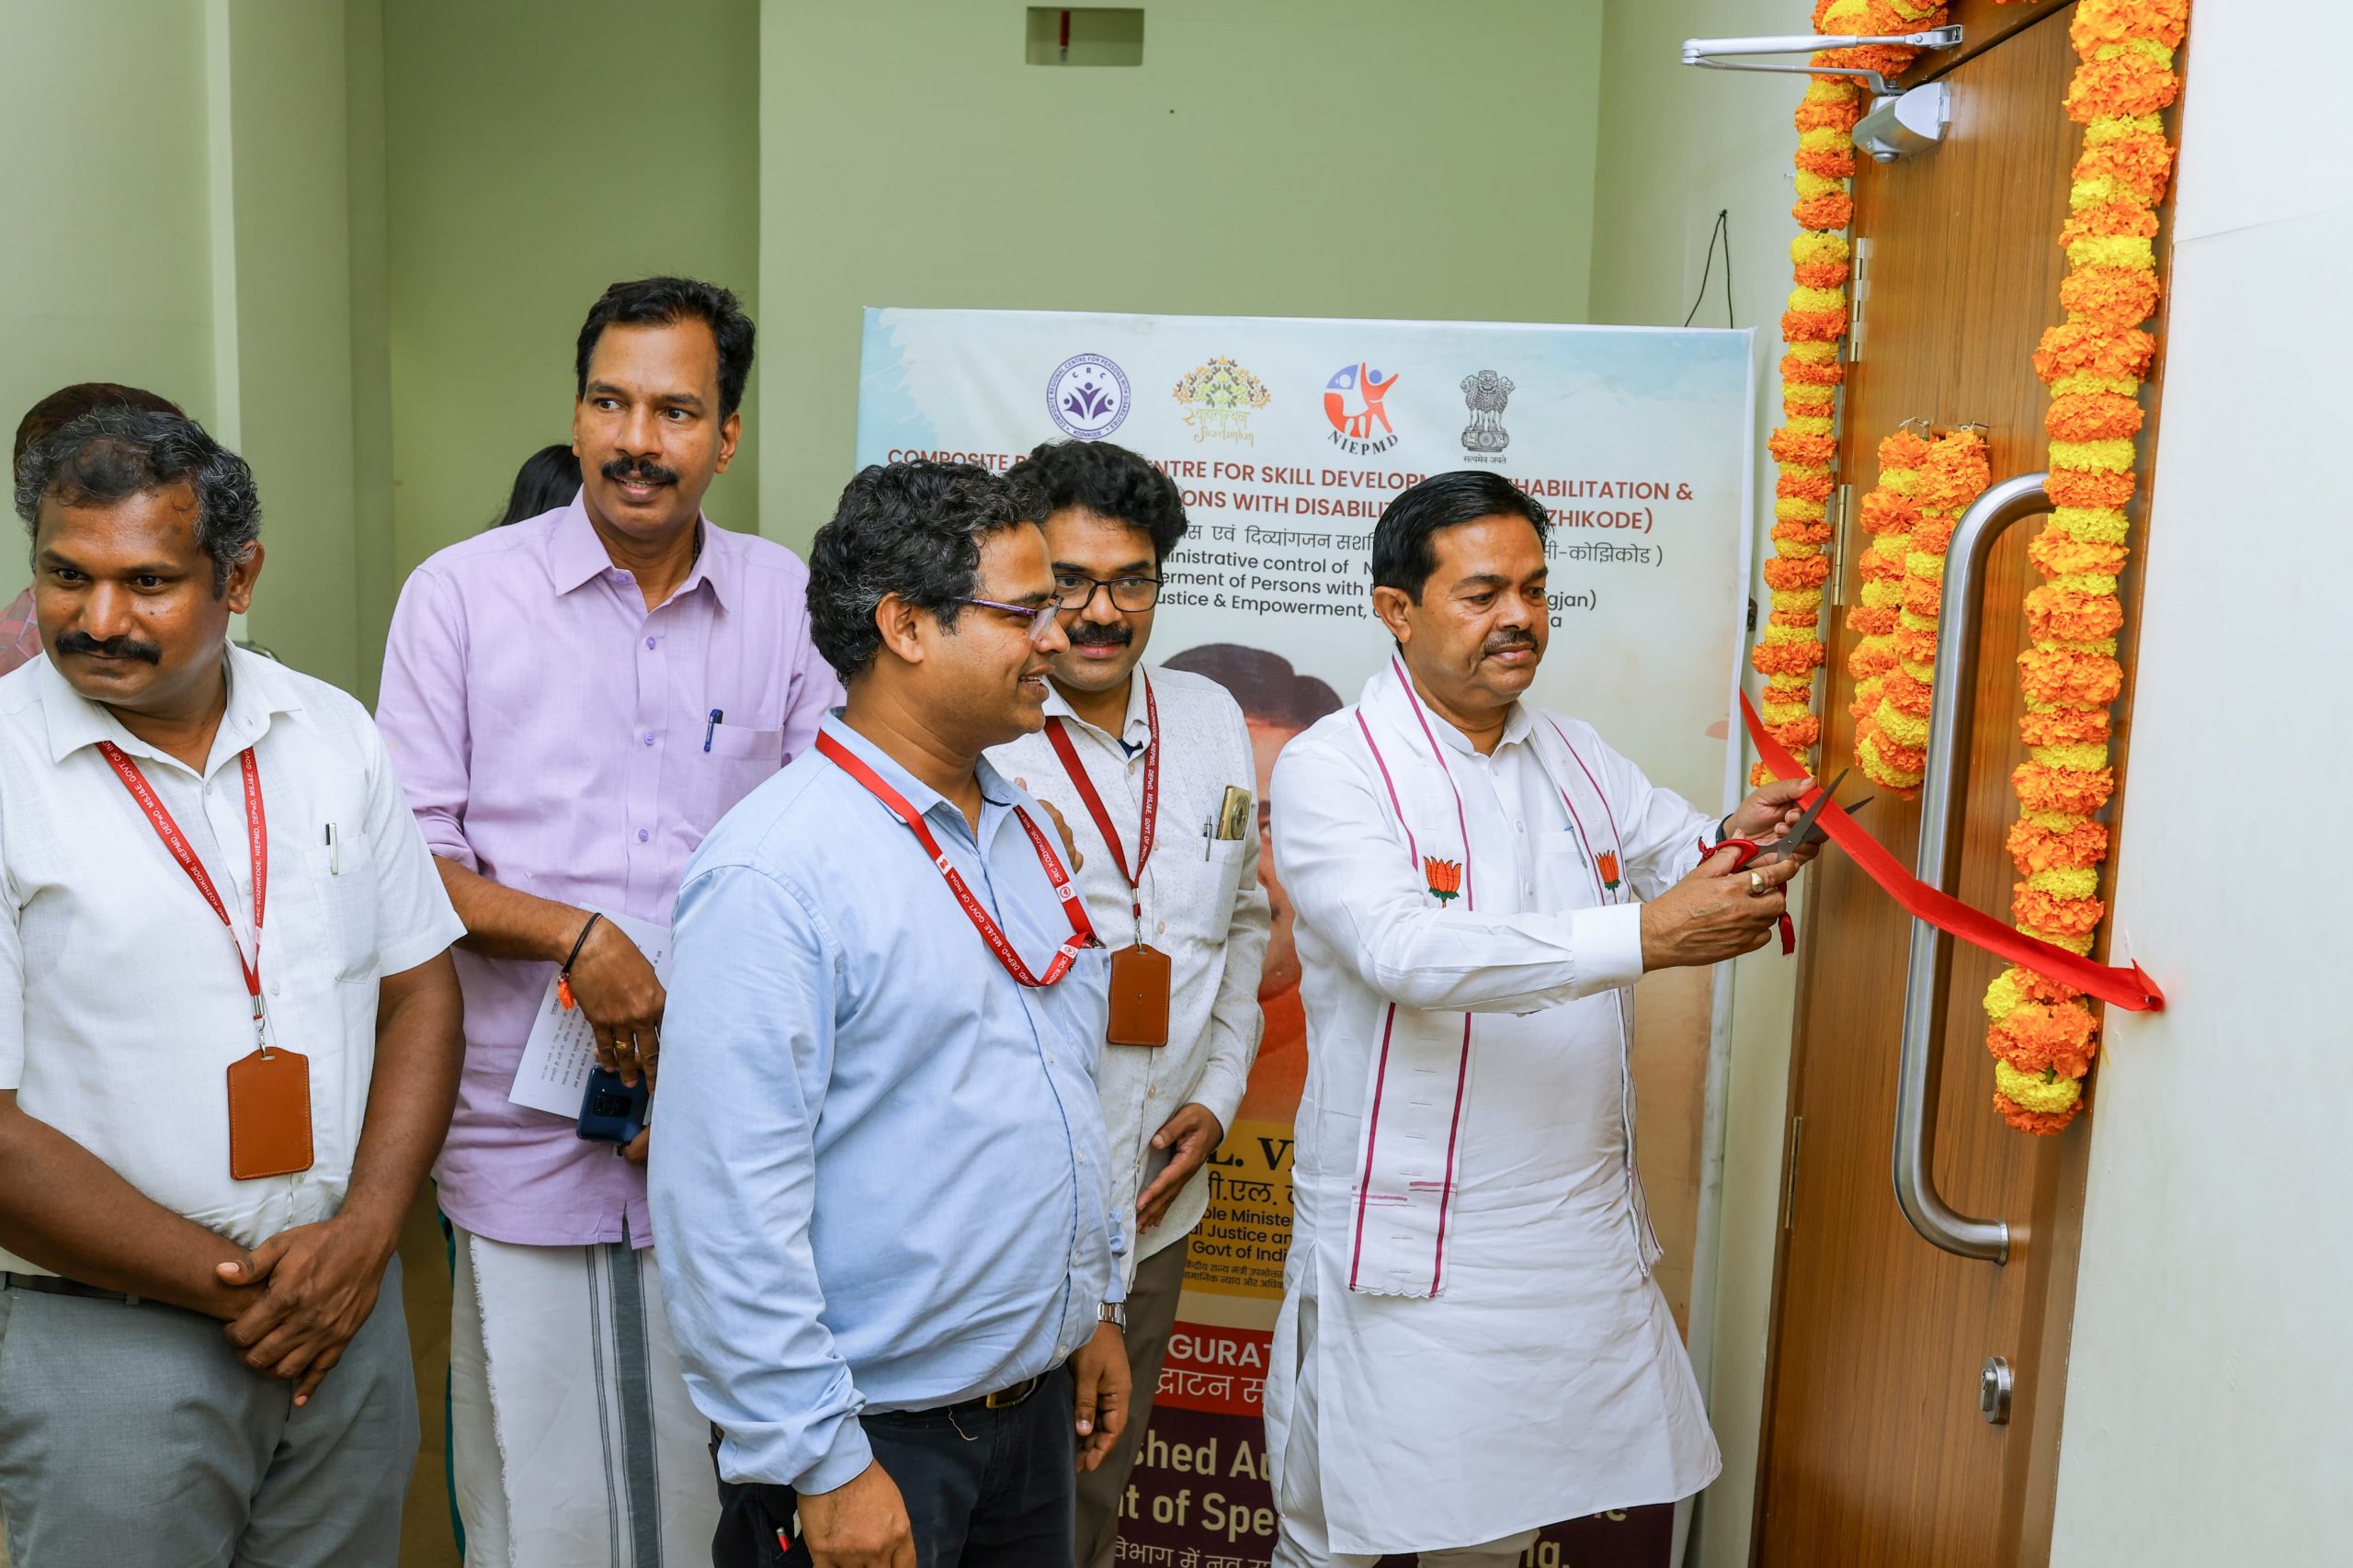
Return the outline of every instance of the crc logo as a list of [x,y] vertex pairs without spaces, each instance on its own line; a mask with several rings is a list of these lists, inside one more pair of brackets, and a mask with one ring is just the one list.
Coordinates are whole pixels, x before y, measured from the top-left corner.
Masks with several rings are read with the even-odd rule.
[[1398,443],[1382,401],[1399,380],[1396,371],[1384,375],[1366,362],[1343,367],[1328,381],[1324,396],[1324,409],[1332,426],[1331,442],[1351,455],[1368,455],[1385,451]]
[[1051,377],[1048,389],[1049,411],[1057,425],[1068,435],[1083,440],[1100,439],[1118,428],[1130,412],[1130,384],[1121,368],[1106,357],[1089,353],[1077,355],[1064,361]]

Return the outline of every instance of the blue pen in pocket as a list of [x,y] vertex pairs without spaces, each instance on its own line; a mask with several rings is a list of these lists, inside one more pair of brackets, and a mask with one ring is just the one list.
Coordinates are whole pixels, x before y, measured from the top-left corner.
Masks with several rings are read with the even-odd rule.
[[706,734],[702,750],[707,754],[712,750],[712,741],[716,724],[722,721],[723,715],[722,709],[714,708],[710,712],[706,729]]

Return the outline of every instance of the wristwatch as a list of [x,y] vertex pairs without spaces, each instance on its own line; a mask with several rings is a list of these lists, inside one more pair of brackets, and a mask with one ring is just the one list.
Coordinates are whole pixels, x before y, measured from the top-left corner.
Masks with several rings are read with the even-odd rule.
[[1124,1303],[1104,1302],[1098,1304],[1097,1324],[1111,1324],[1124,1333],[1127,1324]]

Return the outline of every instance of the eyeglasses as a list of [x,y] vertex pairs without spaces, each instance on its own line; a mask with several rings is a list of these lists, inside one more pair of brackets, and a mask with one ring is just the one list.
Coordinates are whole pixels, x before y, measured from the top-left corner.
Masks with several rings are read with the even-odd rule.
[[979,597],[963,597],[954,601],[961,604],[991,608],[1020,618],[1028,623],[1027,630],[1031,642],[1040,639],[1053,623],[1056,616],[1063,607],[1058,600],[1040,605],[1017,605]]
[[1098,590],[1108,590],[1114,608],[1131,614],[1150,609],[1155,605],[1161,580],[1152,577],[1126,576],[1107,581],[1078,574],[1057,574],[1054,584],[1061,609],[1084,613],[1092,604]]

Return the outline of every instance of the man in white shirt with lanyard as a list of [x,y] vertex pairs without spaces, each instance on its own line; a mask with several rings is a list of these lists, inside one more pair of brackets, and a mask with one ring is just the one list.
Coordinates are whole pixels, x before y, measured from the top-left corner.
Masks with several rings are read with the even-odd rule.
[[1651,1270],[1657,1259],[1632,1149],[1631,986],[1647,970],[1712,963],[1756,949],[1772,937],[1802,851],[1736,871],[1721,836],[1776,837],[1794,823],[1802,783],[1767,786],[1719,824],[1645,778],[1584,722],[1522,703],[1548,642],[1544,508],[1495,474],[1470,471],[1430,477],[1395,498],[1374,532],[1373,607],[1396,649],[1356,706],[1324,719],[1284,751],[1273,787],[1275,858],[1297,911],[1311,1066],[1297,1121],[1294,1233],[1266,1397],[1281,1568],[1369,1565],[1391,1551],[1460,1567],[1515,1563],[1542,1526],[1598,1511],[1679,1501],[1711,1482],[1721,1464],[1682,1344]]
[[1134,1215],[1136,1241],[1128,1253],[1127,1347],[1134,1389],[1127,1428],[1111,1458],[1079,1480],[1077,1555],[1082,1568],[1110,1568],[1118,1538],[1119,1505],[1141,1444],[1175,1320],[1191,1234],[1208,1206],[1203,1171],[1241,1102],[1260,1033],[1257,988],[1269,935],[1268,900],[1256,874],[1258,843],[1250,735],[1239,705],[1221,686],[1200,676],[1140,667],[1152,630],[1162,564],[1188,528],[1178,487],[1137,453],[1103,442],[1041,444],[1010,472],[1044,530],[1068,645],[1052,655],[1044,729],[994,749],[991,761],[1059,812],[1085,849],[1077,881],[1111,953],[1111,1006],[1097,1086],[1111,1148],[1116,1202]]
[[111,408],[82,416],[27,454],[16,502],[33,535],[34,597],[46,653],[0,681],[0,1517],[23,1568],[151,1562],[392,1564],[419,1433],[394,1244],[451,1113],[460,1054],[459,987],[446,950],[461,932],[371,722],[350,696],[228,644],[231,614],[246,609],[262,561],[252,476],[244,462],[178,415]]

